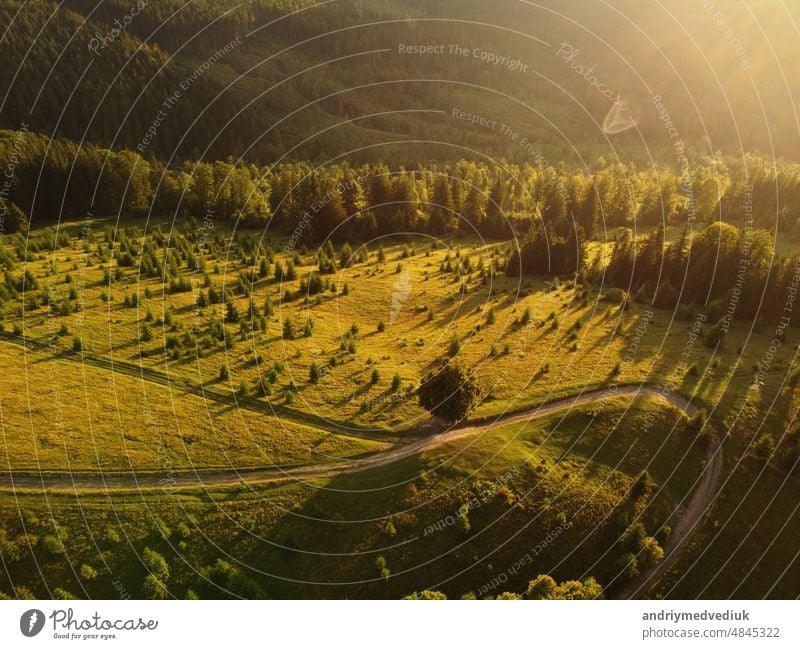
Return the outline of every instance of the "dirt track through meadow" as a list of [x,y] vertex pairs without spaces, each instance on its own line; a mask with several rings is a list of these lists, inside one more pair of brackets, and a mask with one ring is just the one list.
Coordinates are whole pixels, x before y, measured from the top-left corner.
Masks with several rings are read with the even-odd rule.
[[[478,435],[497,427],[539,419],[605,398],[650,396],[663,399],[691,416],[697,409],[681,396],[653,386],[625,385],[612,389],[606,388],[586,391],[578,395],[555,400],[530,409],[496,418],[489,422],[470,423],[360,458],[343,460],[336,462],[287,468],[271,467],[241,470],[234,469],[189,471],[166,473],[111,473],[89,472],[57,473],[8,472],[0,474],[0,488],[11,489],[65,491],[69,492],[150,491],[171,492],[182,489],[193,489],[279,481],[321,478],[361,471],[389,464],[452,441]],[[674,528],[664,549],[665,555],[663,560],[643,573],[620,593],[619,600],[645,597],[648,591],[679,557],[681,550],[709,508],[715,497],[722,471],[722,452],[719,443],[710,443],[706,465],[699,483],[687,505],[679,508],[672,522]]]

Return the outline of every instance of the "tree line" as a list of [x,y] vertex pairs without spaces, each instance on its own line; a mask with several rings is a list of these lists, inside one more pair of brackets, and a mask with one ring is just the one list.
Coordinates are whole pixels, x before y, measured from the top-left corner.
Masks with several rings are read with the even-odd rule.
[[[775,162],[753,154],[743,160],[699,158],[682,174],[667,166],[642,168],[598,160],[588,169],[550,164],[545,160],[517,165],[502,159],[496,166],[465,159],[452,164],[419,164],[416,168],[394,167],[382,163],[351,165],[346,163],[317,167],[305,162],[266,166],[233,161],[186,161],[170,165],[130,150],[114,151],[61,138],[52,140],[32,132],[0,131],[0,165],[13,168],[13,182],[2,198],[41,222],[80,217],[88,213],[126,217],[157,216],[203,216],[207,212],[224,221],[238,221],[246,227],[267,225],[292,231],[304,222],[303,235],[311,242],[412,231],[441,235],[464,233],[499,239],[542,236],[559,254],[573,255],[549,272],[556,274],[569,271],[578,259],[572,252],[579,241],[609,238],[608,228],[648,228],[691,223],[696,231],[714,221],[728,221],[740,226],[800,235],[800,164]],[[522,271],[536,273],[548,270],[534,265],[522,264]]]

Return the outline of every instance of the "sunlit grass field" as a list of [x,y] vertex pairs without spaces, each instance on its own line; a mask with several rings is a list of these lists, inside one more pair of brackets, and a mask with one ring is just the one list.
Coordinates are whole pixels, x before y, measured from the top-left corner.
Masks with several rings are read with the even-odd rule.
[[[772,336],[767,323],[756,332],[734,327],[716,354],[702,344],[702,335],[689,345],[690,331],[695,323],[674,319],[673,314],[630,302],[627,309],[604,298],[605,289],[530,279],[517,280],[488,270],[503,264],[506,245],[462,240],[431,247],[429,239],[387,240],[368,248],[369,252],[321,278],[331,286],[310,297],[300,289],[317,265],[311,252],[281,252],[286,240],[270,240],[276,263],[297,262],[295,280],[276,281],[272,263],[267,276],[254,281],[250,297],[237,290],[241,274],[250,282],[260,260],[254,252],[242,260],[221,250],[204,260],[207,275],[182,266],[179,273],[190,280],[194,290],[174,293],[160,278],[142,276],[136,267],[118,268],[113,261],[101,262],[103,222],[95,224],[95,242],[82,244],[76,223],[64,227],[74,235],[70,247],[38,251],[25,265],[40,285],[6,304],[2,320],[6,332],[15,331],[34,341],[51,341],[50,353],[70,349],[78,337],[85,356],[140,367],[199,385],[334,420],[379,430],[411,430],[427,417],[412,393],[421,379],[457,340],[459,361],[474,371],[485,397],[473,416],[495,415],[609,383],[642,382],[669,383],[707,405],[736,401],[750,383]],[[195,305],[205,283],[226,294],[239,313],[239,323],[226,322],[224,342],[209,335],[209,324],[225,319],[226,304]],[[70,290],[79,310],[60,316],[59,305],[69,301]],[[792,351],[784,348],[770,369],[778,374]],[[238,234],[257,250],[261,233]],[[8,423],[28,415],[24,410],[5,413]],[[40,295],[48,289],[53,309],[41,305]],[[272,307],[270,316],[260,323],[268,296]],[[309,380],[312,363],[319,369],[318,382]],[[104,273],[119,274],[118,280],[104,281]],[[285,321],[292,323],[294,337],[287,336]],[[248,317],[251,299],[257,320]],[[32,299],[39,308],[21,306]]]
[[286,465],[317,462],[379,450],[386,445],[374,441],[334,434],[230,404],[220,403],[134,377],[0,341],[0,364],[13,370],[0,375],[0,433],[0,463],[5,470],[52,471],[167,471],[196,468]]

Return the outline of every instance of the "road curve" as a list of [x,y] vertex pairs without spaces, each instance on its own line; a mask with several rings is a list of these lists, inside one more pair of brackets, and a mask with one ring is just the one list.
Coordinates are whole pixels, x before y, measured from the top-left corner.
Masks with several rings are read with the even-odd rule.
[[679,508],[673,522],[671,533],[664,547],[664,558],[659,563],[642,573],[622,590],[616,598],[621,599],[631,599],[644,598],[663,575],[678,559],[681,551],[701,521],[708,512],[717,495],[723,467],[722,444],[718,437],[712,434],[708,446],[707,459],[702,476],[689,502],[683,507]]
[[365,457],[345,459],[334,462],[293,467],[267,467],[238,470],[234,468],[190,471],[156,472],[116,472],[112,473],[94,472],[45,472],[17,471],[0,473],[0,488],[9,489],[68,491],[125,491],[158,490],[171,492],[176,490],[258,483],[284,480],[317,478],[361,471],[392,463],[457,439],[468,437],[499,426],[534,420],[609,397],[627,397],[648,396],[664,399],[690,416],[697,410],[683,396],[652,385],[622,385],[614,387],[589,390],[574,396],[554,400],[526,410],[487,420],[470,422],[444,432],[430,435],[409,443],[403,443]]

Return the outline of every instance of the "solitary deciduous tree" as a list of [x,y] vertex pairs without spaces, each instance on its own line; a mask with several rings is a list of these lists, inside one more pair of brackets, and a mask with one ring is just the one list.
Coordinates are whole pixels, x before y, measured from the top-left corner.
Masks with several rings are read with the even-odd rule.
[[420,404],[433,414],[454,422],[464,418],[473,407],[479,395],[479,389],[473,377],[465,369],[454,363],[450,362],[443,364],[431,373],[425,376],[418,391]]

